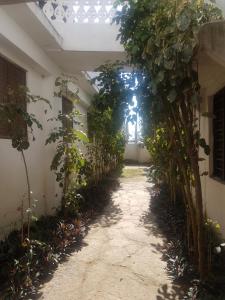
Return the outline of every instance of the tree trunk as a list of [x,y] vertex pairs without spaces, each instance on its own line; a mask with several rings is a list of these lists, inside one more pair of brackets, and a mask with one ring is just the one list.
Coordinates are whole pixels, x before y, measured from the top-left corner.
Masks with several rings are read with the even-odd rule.
[[196,152],[192,159],[191,158],[193,172],[195,180],[195,188],[196,208],[196,212],[198,231],[198,241],[199,263],[199,269],[200,277],[203,281],[207,276],[208,271],[207,268],[207,255],[205,247],[205,238],[204,219],[203,204],[202,193],[201,182],[199,170],[198,157],[198,153]]

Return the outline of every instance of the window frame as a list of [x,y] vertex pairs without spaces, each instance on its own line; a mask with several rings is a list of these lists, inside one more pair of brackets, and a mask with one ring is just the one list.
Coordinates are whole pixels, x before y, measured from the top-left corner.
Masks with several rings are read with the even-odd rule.
[[[72,113],[73,109],[74,109],[74,105],[73,103],[67,96],[63,95],[62,96],[62,114],[68,114]],[[75,128],[74,127],[73,121],[65,120],[61,122],[63,123],[62,124],[63,128],[71,129]],[[67,110],[68,106],[69,108],[69,110]],[[66,105],[64,105],[65,103]],[[66,107],[67,105],[67,108]]]
[[[225,183],[225,87],[221,89],[212,97],[212,112],[213,116],[212,123],[212,149],[213,149],[212,154],[212,173],[211,177],[220,182]],[[221,167],[217,162],[217,167],[216,165],[216,161],[221,161]],[[218,173],[218,170],[221,170],[221,174]],[[221,125],[219,127],[219,123],[220,121]],[[218,153],[223,153],[219,155]],[[220,146],[217,145],[220,144]]]
[[[1,87],[0,85],[0,90],[2,87],[3,94],[4,96],[4,89],[6,89],[11,85],[9,80],[13,77],[12,74],[15,76],[15,74],[9,72],[11,72],[14,68],[14,72],[16,70],[20,72],[21,72],[21,76],[18,77],[22,82],[18,84],[18,86],[21,85],[27,86],[27,72],[26,70],[10,60],[1,54],[0,55],[0,62],[2,59],[3,64],[5,64],[6,71],[5,78],[6,78],[5,82],[5,86]],[[1,124],[0,127],[0,139],[5,139],[9,140],[13,137],[12,136],[10,132],[11,130],[9,126],[9,128],[5,128],[5,132],[3,133],[4,128],[4,124],[1,129]],[[24,100],[25,110],[27,110],[27,104]],[[16,86],[16,81],[14,81],[13,85]],[[27,127],[26,129],[26,138],[27,136]],[[0,98],[0,103],[1,101],[1,96]],[[4,73],[3,76],[4,78]],[[0,92],[1,94],[1,89]],[[7,100],[6,103],[8,102]],[[1,69],[0,71],[1,73]],[[0,77],[1,79],[1,75]]]

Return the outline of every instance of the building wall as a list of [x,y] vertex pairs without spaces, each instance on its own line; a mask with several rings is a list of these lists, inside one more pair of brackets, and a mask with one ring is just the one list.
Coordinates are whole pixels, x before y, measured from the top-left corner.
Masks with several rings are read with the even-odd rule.
[[[101,51],[120,52],[124,52],[124,49],[117,39],[118,31],[118,27],[114,23],[111,27],[110,24],[76,24],[74,27],[74,23],[63,23],[56,20],[52,22],[57,30],[64,38],[63,47],[65,50],[76,51]],[[73,36],[73,39],[70,38]]]
[[[204,202],[208,217],[214,220],[218,221],[221,226],[221,232],[225,238],[225,183],[213,178],[212,173],[213,152],[211,151],[210,157],[205,155],[201,149],[201,157],[206,160],[200,163],[201,172],[209,171],[209,176],[202,176],[202,185]],[[212,105],[213,97],[219,90],[225,86],[225,67],[214,61],[210,58],[204,55],[200,58],[199,73],[199,77],[202,90],[202,94],[201,113],[208,112],[212,113]],[[212,127],[212,118],[204,117],[201,116],[201,135],[205,138],[206,142],[210,145],[212,151],[213,140]]]
[[[38,200],[35,214],[39,215],[52,214],[60,204],[61,192],[55,179],[55,175],[50,170],[51,161],[55,153],[55,146],[51,145],[45,146],[45,141],[50,132],[56,124],[51,122],[47,122],[47,119],[57,115],[62,108],[62,104],[61,100],[54,97],[55,80],[61,73],[60,69],[31,38],[0,8],[0,21],[1,25],[0,34],[0,55],[19,65],[27,71],[27,86],[33,95],[38,95],[47,99],[51,102],[53,108],[51,111],[45,103],[28,104],[28,111],[34,113],[41,122],[44,128],[42,131],[35,128],[34,133],[36,140],[32,142],[30,136],[31,147],[25,152],[28,168],[33,198]],[[0,214],[0,239],[2,238],[13,229],[21,225],[21,212],[22,200],[24,204],[24,211],[28,206],[26,194],[27,190],[25,172],[21,154],[11,146],[11,140],[5,139],[0,139],[0,164],[1,168],[0,175],[0,201],[1,205]],[[81,118],[84,125],[83,130],[86,131],[86,113],[90,100],[89,96],[78,86],[74,86],[73,89],[79,88],[79,95],[81,100],[77,107],[83,115]],[[44,113],[44,109],[48,109],[48,114]]]
[[148,152],[146,148],[141,144],[131,143],[129,143],[126,145],[124,158],[127,162],[128,161],[139,163],[147,163],[150,161],[150,157]]
[[224,15],[225,13],[225,4],[224,0],[216,0],[216,4],[222,11]]
[[[15,62],[27,71],[27,85],[32,94],[41,96],[51,101],[54,109],[45,116],[44,109],[49,108],[45,105],[40,103],[36,104],[28,104],[28,111],[34,113],[44,126],[44,130],[40,131],[35,128],[34,133],[37,141],[31,142],[31,147],[25,152],[30,178],[33,195],[38,201],[37,210],[38,214],[50,213],[53,206],[58,206],[60,195],[55,184],[54,177],[49,168],[51,159],[54,153],[54,147],[50,146],[45,147],[45,140],[52,125],[46,119],[56,114],[59,109],[61,104],[59,100],[53,99],[53,93],[54,81],[56,77],[54,74],[45,78],[30,68],[27,64],[10,54],[10,48],[4,53],[2,48],[0,54],[7,54],[6,57]],[[11,140],[5,139],[0,139],[0,161],[1,165],[0,180],[1,201],[0,220],[0,232],[4,233],[13,228],[20,219],[20,209],[23,198],[24,200],[24,207],[27,207],[27,200],[23,197],[26,193],[26,187],[25,172],[21,154],[11,146]],[[59,193],[59,198],[54,196]]]

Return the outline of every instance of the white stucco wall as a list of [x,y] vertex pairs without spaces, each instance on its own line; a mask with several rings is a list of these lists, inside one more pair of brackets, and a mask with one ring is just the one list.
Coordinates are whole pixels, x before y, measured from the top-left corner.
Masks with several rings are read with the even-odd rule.
[[140,163],[147,163],[150,161],[150,157],[148,152],[147,149],[141,144],[129,143],[126,145],[124,159],[128,161]]
[[[10,53],[10,49],[5,49],[5,51],[1,48],[0,53],[27,70],[27,85],[32,94],[41,96],[49,100],[53,106],[53,110],[46,115],[44,113],[44,109],[49,107],[41,103],[35,104],[28,104],[28,111],[34,113],[44,126],[44,130],[40,131],[35,128],[34,133],[37,141],[31,142],[30,148],[25,153],[27,161],[33,195],[38,200],[37,211],[38,214],[51,213],[53,206],[58,206],[60,195],[54,179],[54,175],[50,171],[49,166],[54,153],[54,146],[49,146],[45,147],[45,141],[48,133],[52,125],[46,119],[54,115],[61,109],[61,105],[60,101],[53,98],[53,91],[56,74],[52,74],[46,78],[43,77],[32,69],[26,63]],[[20,219],[20,213],[19,209],[23,196],[26,192],[25,172],[21,156],[11,145],[11,140],[4,139],[0,139],[0,161],[1,165],[0,182],[1,199],[0,222],[0,232],[3,234],[9,231]],[[27,206],[26,199],[23,207]],[[54,197],[57,193],[59,198]]]
[[225,1],[223,0],[216,0],[216,5],[222,10],[224,15],[225,15]]
[[52,21],[52,23],[57,30],[64,38],[63,45],[64,50],[75,51],[98,51],[102,52],[106,51],[113,52],[123,52],[124,48],[117,39],[118,32],[118,26],[114,25],[106,24],[83,24],[65,23],[57,21]]
[[[32,94],[41,96],[47,99],[51,102],[53,109],[48,109],[48,114],[44,115],[44,109],[49,107],[44,103],[32,104],[28,104],[28,111],[34,113],[41,122],[44,128],[42,132],[35,128],[34,133],[36,140],[32,142],[30,148],[25,152],[30,178],[31,188],[33,193],[33,197],[38,200],[37,207],[34,212],[38,215],[52,214],[59,205],[61,198],[61,192],[55,179],[55,175],[50,170],[50,164],[55,152],[55,146],[51,145],[45,146],[45,141],[51,130],[55,124],[46,121],[50,118],[57,115],[58,111],[62,109],[62,100],[54,98],[54,87],[55,80],[61,73],[60,69],[48,56],[35,41],[35,36],[31,37],[6,14],[4,10],[0,8],[0,54],[14,63],[16,63],[27,71],[27,86]],[[21,213],[20,209],[23,198],[24,200],[24,208],[27,209],[27,197],[25,196],[27,191],[26,184],[26,180],[24,167],[20,153],[11,147],[11,140],[4,139],[0,139],[0,164],[1,168],[0,177],[0,239],[2,238],[13,229],[20,226],[21,218]],[[75,91],[78,87],[81,100],[77,107],[83,115],[81,120],[84,124],[83,130],[86,131],[86,116],[87,108],[90,103],[90,98],[88,94],[80,88],[78,82],[77,86],[72,87]]]
[[[206,211],[208,216],[214,220],[218,221],[221,226],[221,232],[225,238],[225,182],[218,181],[216,178],[213,178],[212,173],[213,153],[211,152],[210,156],[205,156],[201,149],[201,156],[206,160],[200,163],[201,172],[209,171],[209,176],[202,176],[202,183],[203,197]],[[201,113],[208,112],[212,112],[212,107],[213,95],[225,86],[225,68],[214,61],[210,58],[203,55],[200,59],[199,72],[201,88],[202,88],[202,97]],[[202,136],[210,146],[213,150],[212,118],[201,117],[201,134]]]

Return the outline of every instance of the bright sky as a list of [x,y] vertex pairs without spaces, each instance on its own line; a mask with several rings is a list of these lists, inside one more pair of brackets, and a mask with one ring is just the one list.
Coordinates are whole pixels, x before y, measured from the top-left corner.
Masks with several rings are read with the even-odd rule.
[[[129,141],[134,141],[135,139],[135,133],[136,123],[129,122],[128,125],[129,137]],[[129,106],[130,112],[130,116],[134,115],[137,113],[133,110],[136,108],[137,108],[137,98],[134,94],[132,101],[133,99],[133,105],[131,105]],[[137,130],[139,134],[141,128],[140,127],[139,116],[137,119]]]

